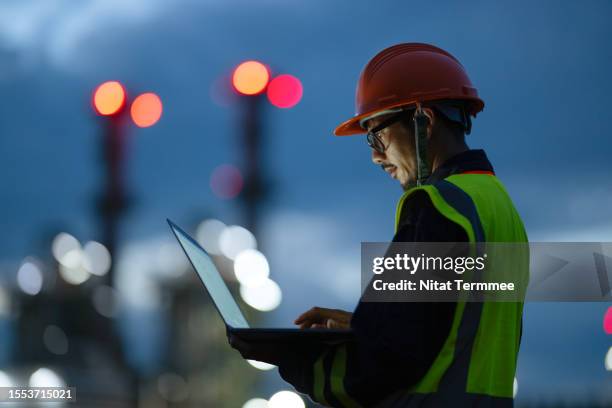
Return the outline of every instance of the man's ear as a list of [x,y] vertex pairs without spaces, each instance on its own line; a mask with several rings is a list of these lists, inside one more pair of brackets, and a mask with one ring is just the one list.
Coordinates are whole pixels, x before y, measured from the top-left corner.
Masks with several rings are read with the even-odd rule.
[[427,131],[427,135],[428,139],[431,138],[432,132],[433,132],[433,128],[435,124],[436,118],[434,111],[430,108],[423,108],[422,110],[425,115],[428,119]]

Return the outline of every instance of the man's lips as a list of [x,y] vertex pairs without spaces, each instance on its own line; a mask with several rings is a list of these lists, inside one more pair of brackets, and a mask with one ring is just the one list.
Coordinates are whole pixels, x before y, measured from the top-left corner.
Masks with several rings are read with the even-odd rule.
[[383,170],[389,174],[392,178],[396,178],[395,175],[397,170],[396,166],[392,165],[382,165]]

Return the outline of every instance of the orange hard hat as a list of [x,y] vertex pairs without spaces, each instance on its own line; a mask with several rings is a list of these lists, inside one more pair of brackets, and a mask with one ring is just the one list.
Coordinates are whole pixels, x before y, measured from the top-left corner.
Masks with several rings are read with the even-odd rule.
[[464,68],[456,58],[449,53],[432,45],[420,43],[403,43],[386,48],[369,61],[362,72],[356,89],[356,112],[354,117],[339,125],[335,130],[335,135],[341,136],[365,133],[361,123],[377,115],[399,110],[403,107],[434,101],[457,101],[462,103],[466,114],[474,116],[484,108],[484,103],[478,96],[477,90],[473,86]]

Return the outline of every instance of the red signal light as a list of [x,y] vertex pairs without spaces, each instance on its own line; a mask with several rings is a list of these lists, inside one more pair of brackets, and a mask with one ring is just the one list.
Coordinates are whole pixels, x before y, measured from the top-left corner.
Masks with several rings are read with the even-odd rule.
[[130,112],[133,122],[139,127],[143,128],[152,126],[158,122],[162,114],[163,107],[160,99],[155,93],[143,93],[136,98],[132,103]]
[[236,91],[244,95],[255,95],[264,91],[268,83],[270,76],[268,68],[260,62],[256,61],[247,61],[240,64],[234,71],[232,78],[232,84]]
[[98,86],[94,92],[93,99],[93,104],[96,111],[99,115],[109,116],[115,114],[121,110],[125,104],[126,98],[126,94],[125,89],[122,84],[117,81],[107,81]]
[[267,95],[270,102],[275,106],[281,108],[290,108],[296,105],[301,100],[303,93],[303,88],[301,82],[295,76],[284,74],[276,77],[268,84]]
[[244,185],[242,174],[238,168],[229,164],[225,164],[217,167],[213,172],[210,179],[210,186],[214,194],[218,197],[224,199],[230,199],[236,197],[241,191]]

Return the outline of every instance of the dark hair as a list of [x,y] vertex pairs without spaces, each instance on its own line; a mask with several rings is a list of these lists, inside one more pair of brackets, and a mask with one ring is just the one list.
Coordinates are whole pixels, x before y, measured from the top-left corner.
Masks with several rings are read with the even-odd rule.
[[[465,115],[465,124],[451,119],[439,109],[435,105],[430,107],[435,113],[437,118],[459,141],[464,140],[466,134],[468,134],[471,129],[471,122],[469,116]],[[416,109],[406,110],[405,118],[401,121],[403,126],[411,132],[414,132],[414,123],[413,119]]]
[[437,116],[446,128],[448,128],[455,137],[459,140],[463,140],[467,132],[466,125],[461,123],[454,120],[449,119],[444,113],[434,107],[432,107]]

